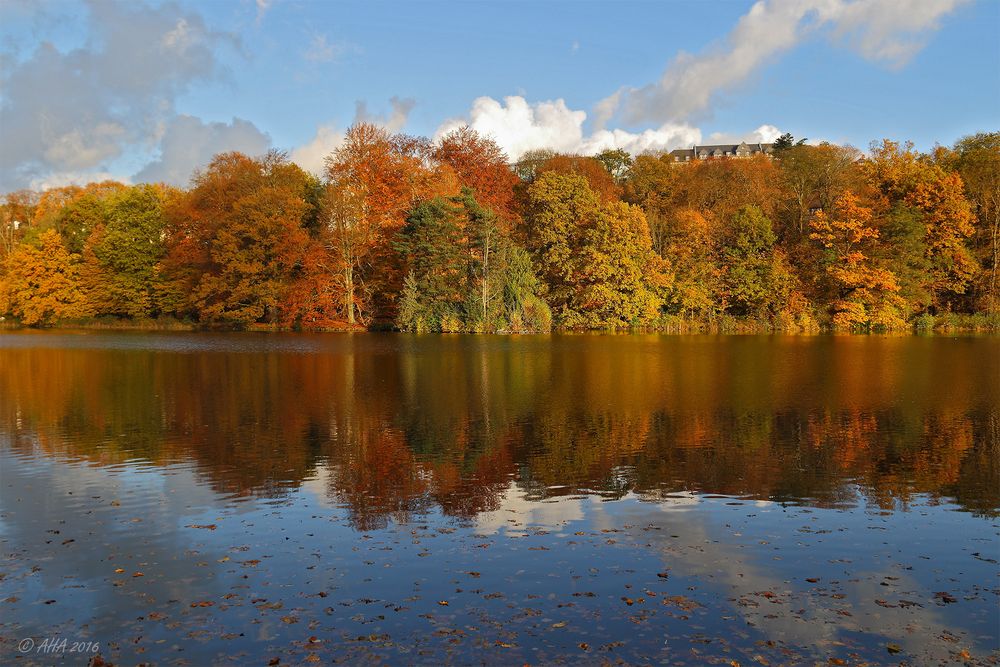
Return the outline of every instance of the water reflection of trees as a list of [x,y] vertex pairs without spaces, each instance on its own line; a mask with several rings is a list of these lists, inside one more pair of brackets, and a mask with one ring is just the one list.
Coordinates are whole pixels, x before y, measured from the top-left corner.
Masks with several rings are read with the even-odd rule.
[[155,463],[193,462],[213,488],[228,495],[280,496],[325,469],[329,496],[346,507],[357,527],[368,530],[436,506],[452,516],[469,517],[496,507],[512,479],[534,498],[590,490],[614,497],[633,491],[649,498],[684,490],[832,506],[855,501],[855,486],[876,507],[904,506],[915,493],[953,500],[970,510],[991,515],[1000,505],[999,352],[994,341],[897,339],[682,339],[635,336],[530,338],[357,336],[320,339],[313,352],[249,351],[185,353],[98,349],[0,349],[0,431],[13,447],[113,463],[139,458]]

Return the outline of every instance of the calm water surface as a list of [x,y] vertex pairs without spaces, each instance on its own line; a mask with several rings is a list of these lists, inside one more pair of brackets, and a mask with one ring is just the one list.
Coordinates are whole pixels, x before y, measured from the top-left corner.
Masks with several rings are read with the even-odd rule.
[[[0,333],[0,664],[87,664],[88,642],[114,664],[484,664],[913,664],[1000,663],[1000,338],[553,336],[549,337],[64,333]],[[40,650],[45,638],[69,641],[62,650]]]

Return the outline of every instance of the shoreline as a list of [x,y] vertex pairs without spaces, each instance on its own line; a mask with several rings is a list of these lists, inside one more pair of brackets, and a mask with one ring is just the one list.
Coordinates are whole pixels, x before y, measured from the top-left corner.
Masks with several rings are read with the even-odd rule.
[[[576,333],[617,334],[714,335],[776,335],[799,336],[834,335],[869,335],[916,336],[961,334],[972,335],[1000,335],[1000,314],[952,315],[935,318],[928,316],[917,318],[906,328],[880,331],[847,331],[822,326],[804,327],[778,327],[747,320],[730,320],[721,322],[675,321],[658,326],[633,327],[618,329],[581,329],[554,327],[549,332],[523,331],[502,331],[492,332],[468,331],[438,332],[438,335],[456,334],[510,336],[550,333],[569,334]],[[239,328],[170,320],[149,320],[143,321],[125,320],[113,321],[88,319],[59,322],[42,327],[28,326],[15,321],[0,320],[0,332],[85,330],[90,331],[180,332],[191,333],[353,333],[398,332],[397,329],[376,324],[369,327],[347,325],[319,327],[293,327],[259,324]]]

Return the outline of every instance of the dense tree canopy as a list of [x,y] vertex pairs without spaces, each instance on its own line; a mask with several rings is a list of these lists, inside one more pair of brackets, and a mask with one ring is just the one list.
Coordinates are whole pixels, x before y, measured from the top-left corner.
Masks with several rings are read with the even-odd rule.
[[908,144],[885,140],[862,152],[849,146],[810,144],[785,134],[774,146],[773,154],[680,161],[667,154],[632,155],[617,148],[590,155],[569,155],[543,149],[526,152],[514,164],[493,140],[463,126],[433,141],[390,132],[374,123],[351,126],[320,176],[308,174],[279,152],[256,157],[233,153],[218,154],[183,191],[159,185],[127,185],[112,181],[8,193],[0,203],[0,314],[38,327],[91,317],[184,320],[201,326],[335,328],[382,326],[431,331],[543,331],[549,328],[697,327],[886,330],[968,319],[996,327],[1000,303],[1000,133],[980,133],[924,155]]

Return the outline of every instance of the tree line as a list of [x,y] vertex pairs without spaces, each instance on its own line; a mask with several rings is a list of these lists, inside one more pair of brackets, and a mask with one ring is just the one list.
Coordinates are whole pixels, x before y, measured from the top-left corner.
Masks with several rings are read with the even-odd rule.
[[112,181],[6,194],[0,212],[0,313],[30,327],[94,319],[180,321],[203,327],[333,329],[390,326],[409,331],[527,332],[551,329],[732,329],[881,331],[954,323],[994,329],[1000,321],[1000,133],[980,133],[926,153],[886,139],[864,154],[850,146],[804,144],[785,134],[774,146],[774,154],[677,162],[669,153],[632,156],[618,149],[587,157],[532,150],[513,165],[494,141],[464,127],[432,142],[360,122],[349,129],[341,146],[328,156],[322,178],[308,173],[277,151],[256,158],[237,153],[219,154],[182,189],[159,184],[127,185]]

